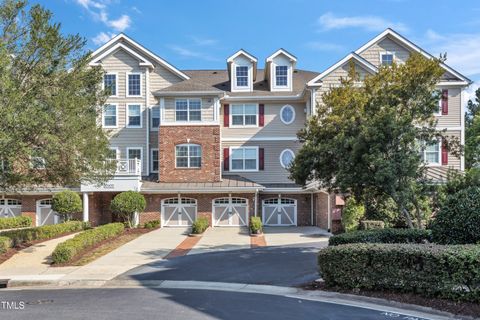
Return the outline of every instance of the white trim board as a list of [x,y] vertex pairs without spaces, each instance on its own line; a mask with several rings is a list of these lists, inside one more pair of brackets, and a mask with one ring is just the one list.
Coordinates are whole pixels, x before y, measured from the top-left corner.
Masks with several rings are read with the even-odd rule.
[[240,137],[222,138],[221,141],[224,142],[237,142],[254,141],[298,141],[298,138],[295,136],[283,136],[285,137],[278,136],[270,137],[266,136],[268,137]]

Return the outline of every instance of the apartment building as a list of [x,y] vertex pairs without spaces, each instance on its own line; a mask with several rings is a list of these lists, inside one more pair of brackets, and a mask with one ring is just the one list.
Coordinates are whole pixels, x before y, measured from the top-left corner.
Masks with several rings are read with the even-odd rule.
[[[340,77],[347,75],[349,66],[352,61],[361,77],[376,73],[381,65],[405,62],[411,52],[419,52],[428,58],[432,56],[393,30],[388,29],[323,72],[301,70],[296,67],[297,57],[285,49],[280,48],[262,61],[263,69],[259,68],[259,59],[250,52],[242,49],[227,58],[225,68],[216,70],[180,70],[124,34],[116,36],[93,53],[91,66],[101,66],[105,71],[104,86],[112,92],[104,107],[101,121],[110,136],[112,159],[117,162],[117,172],[109,182],[101,186],[84,184],[75,189],[83,195],[84,207],[83,218],[95,225],[113,220],[109,207],[111,199],[121,191],[136,190],[145,195],[148,209],[140,215],[140,222],[160,219],[162,227],[189,226],[198,216],[207,216],[213,227],[248,226],[250,216],[260,216],[266,226],[315,225],[332,230],[334,221],[338,220],[343,199],[318,188],[313,184],[306,186],[297,185],[289,179],[288,166],[301,146],[295,134],[305,126],[306,119],[315,113],[315,106],[322,103],[322,94],[340,83]],[[442,92],[438,113],[438,128],[464,141],[464,112],[462,104],[462,90],[470,84],[470,80],[443,63],[445,73],[438,87]],[[61,189],[38,188],[19,195],[12,195],[5,199],[0,199],[0,215],[31,215],[38,225],[58,222],[56,215],[51,209],[51,195]],[[440,141],[425,150],[424,157],[428,164],[428,176],[437,181],[445,179],[448,168],[463,170],[465,160],[448,153]]]

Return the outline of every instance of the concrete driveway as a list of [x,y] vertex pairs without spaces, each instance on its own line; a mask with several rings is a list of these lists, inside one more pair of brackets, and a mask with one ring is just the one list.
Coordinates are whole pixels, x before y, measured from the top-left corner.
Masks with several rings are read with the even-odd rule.
[[248,236],[240,231],[228,228],[212,228],[189,254],[171,259],[163,260],[133,269],[115,278],[122,280],[130,279],[139,280],[184,280],[262,284],[285,286],[296,286],[318,279],[316,256],[319,249],[327,245],[327,233],[318,228],[302,227],[291,227],[287,228],[270,228],[265,231],[266,247],[250,248],[247,243]]

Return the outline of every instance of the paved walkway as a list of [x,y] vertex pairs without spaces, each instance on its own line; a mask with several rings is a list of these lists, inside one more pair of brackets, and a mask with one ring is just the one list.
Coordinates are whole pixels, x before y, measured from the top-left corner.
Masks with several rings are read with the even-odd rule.
[[200,240],[188,254],[197,254],[218,251],[226,251],[250,248],[250,236],[247,228],[231,227],[218,227],[214,228],[208,228],[203,235]]
[[310,227],[264,227],[264,233],[265,241],[267,246],[287,246],[309,244],[316,244],[322,247],[328,245],[328,238],[331,234],[317,227]]

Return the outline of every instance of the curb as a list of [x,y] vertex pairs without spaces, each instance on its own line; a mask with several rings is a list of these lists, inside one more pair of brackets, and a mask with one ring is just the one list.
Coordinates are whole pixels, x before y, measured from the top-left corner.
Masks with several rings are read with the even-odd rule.
[[274,295],[306,300],[354,307],[374,310],[399,315],[429,319],[436,319],[440,320],[455,319],[469,320],[475,318],[466,316],[460,316],[426,307],[376,298],[318,290],[316,291],[308,291],[297,288],[267,285],[263,285],[235,283],[192,281],[154,280],[95,280],[90,280],[13,280],[9,281],[7,291],[9,287],[13,290],[28,289],[36,290],[55,289],[77,289],[100,288],[104,289],[129,288],[185,289],[200,290],[228,291],[232,292]]

